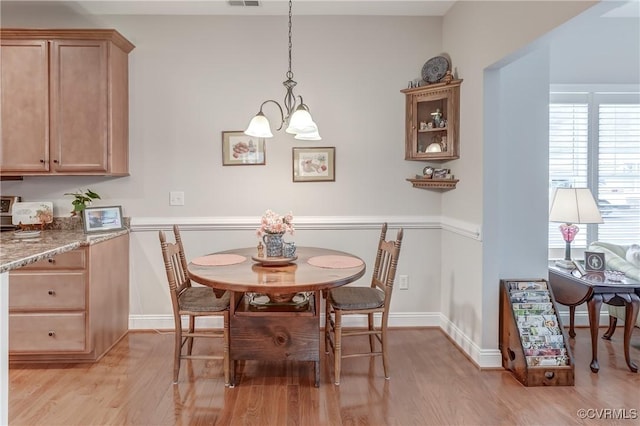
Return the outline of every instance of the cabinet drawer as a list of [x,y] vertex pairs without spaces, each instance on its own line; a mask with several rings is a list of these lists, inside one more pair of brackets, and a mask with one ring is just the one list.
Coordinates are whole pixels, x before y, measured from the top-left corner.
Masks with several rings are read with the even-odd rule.
[[83,351],[85,347],[85,313],[53,314],[26,314],[16,313],[9,315],[9,352],[30,352],[53,351]]
[[70,273],[27,273],[11,276],[9,283],[9,310],[41,310],[70,309],[85,310],[85,275],[84,271]]
[[78,249],[58,254],[48,259],[44,259],[34,263],[24,266],[12,274],[18,274],[22,271],[27,270],[40,270],[44,269],[48,270],[67,269],[84,269],[86,265],[86,257],[84,249]]

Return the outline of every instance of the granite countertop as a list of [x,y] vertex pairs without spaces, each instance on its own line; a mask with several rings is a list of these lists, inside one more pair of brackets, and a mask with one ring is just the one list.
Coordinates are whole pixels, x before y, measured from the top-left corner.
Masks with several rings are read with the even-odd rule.
[[30,239],[19,239],[15,237],[14,232],[4,232],[0,233],[0,273],[21,267],[26,265],[79,247],[91,245],[128,233],[129,229],[124,229],[116,231],[94,234],[85,234],[83,230],[43,230],[38,237]]

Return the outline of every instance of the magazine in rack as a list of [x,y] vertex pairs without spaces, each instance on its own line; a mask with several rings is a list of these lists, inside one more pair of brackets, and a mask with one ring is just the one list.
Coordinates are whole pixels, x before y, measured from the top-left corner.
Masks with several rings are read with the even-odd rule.
[[568,365],[568,358],[563,336],[549,292],[547,282],[537,281],[539,282],[509,282],[509,293],[512,304],[511,304],[517,323],[527,364],[533,366]]
[[551,289],[546,280],[501,280],[500,294],[500,340],[499,344],[503,360],[503,366],[512,371],[516,378],[526,386],[551,385],[574,385],[574,369],[572,356],[559,318]]

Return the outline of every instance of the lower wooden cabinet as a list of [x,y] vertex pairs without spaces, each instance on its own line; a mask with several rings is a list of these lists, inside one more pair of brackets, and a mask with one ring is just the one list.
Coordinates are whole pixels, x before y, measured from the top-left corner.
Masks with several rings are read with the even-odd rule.
[[125,234],[93,245],[82,247],[24,267],[11,272],[9,282],[9,362],[91,362],[99,359],[128,332],[129,308],[129,235]]

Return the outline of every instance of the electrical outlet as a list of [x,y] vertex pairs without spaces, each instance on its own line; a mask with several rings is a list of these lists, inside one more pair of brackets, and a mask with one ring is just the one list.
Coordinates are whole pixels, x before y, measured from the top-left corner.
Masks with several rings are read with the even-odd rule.
[[399,289],[402,290],[408,290],[409,286],[409,279],[408,275],[400,275],[399,278]]
[[180,191],[171,191],[170,194],[170,205],[175,206],[181,206],[185,204],[184,192]]

